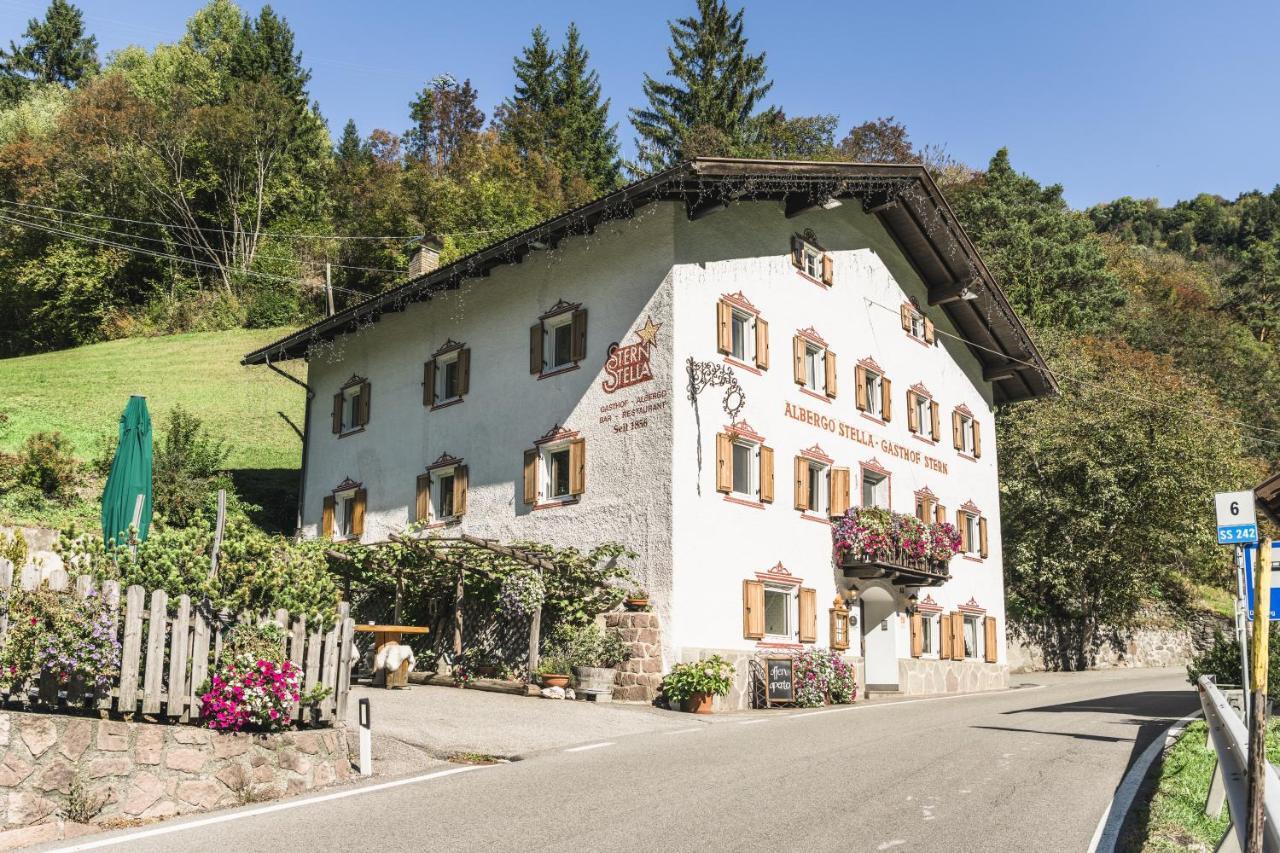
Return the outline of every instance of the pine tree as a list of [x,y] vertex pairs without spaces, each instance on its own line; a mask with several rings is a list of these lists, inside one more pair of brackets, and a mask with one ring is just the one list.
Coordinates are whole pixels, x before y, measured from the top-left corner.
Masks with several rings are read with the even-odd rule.
[[644,109],[631,109],[631,121],[640,137],[637,141],[640,163],[653,170],[667,166],[684,156],[685,140],[698,139],[701,148],[710,140],[733,151],[749,136],[755,108],[773,85],[766,78],[765,53],[750,55],[743,31],[743,9],[731,14],[722,0],[697,0],[698,16],[680,19],[668,24],[674,44],[668,50],[670,82],[658,81],[646,74],[643,86],[649,105]]
[[619,149],[616,134],[616,126],[608,123],[609,99],[601,100],[601,89],[597,72],[588,68],[589,52],[582,46],[577,25],[570,23],[556,72],[554,97],[558,110],[556,134],[556,160],[567,176],[583,178],[595,192],[607,191],[617,185],[620,175]]
[[353,119],[348,119],[345,125],[339,142],[335,149],[335,159],[340,166],[347,166],[361,162],[367,159],[370,155],[368,144],[360,137],[357,126]]
[[232,56],[232,75],[239,80],[256,81],[265,76],[275,81],[284,95],[302,106],[307,106],[307,86],[311,77],[311,71],[303,66],[301,54],[295,51],[294,35],[287,21],[276,14],[270,5],[264,5],[256,19],[244,16],[243,29]]
[[67,0],[52,0],[42,21],[33,18],[29,20],[24,36],[28,43],[20,46],[11,41],[8,51],[0,50],[0,102],[13,105],[22,99],[33,83],[57,83],[71,88],[99,71],[96,37],[86,34],[82,12]]
[[513,61],[516,83],[514,96],[508,99],[498,108],[496,119],[502,138],[511,142],[526,156],[536,153],[545,154],[554,142],[553,116],[556,84],[555,71],[558,56],[550,47],[546,32],[538,25],[532,32],[532,42]]

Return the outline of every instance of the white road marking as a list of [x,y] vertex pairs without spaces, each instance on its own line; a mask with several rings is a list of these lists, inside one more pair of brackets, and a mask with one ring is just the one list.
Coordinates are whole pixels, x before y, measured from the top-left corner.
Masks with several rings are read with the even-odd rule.
[[664,732],[663,734],[673,735],[697,732],[702,731],[703,727],[695,727],[691,728],[688,728]]
[[615,742],[601,742],[597,743],[591,744],[565,749],[564,752],[577,752],[601,748],[611,746],[615,744]]
[[882,851],[890,849],[894,847],[905,845],[907,842],[902,839],[897,839],[885,842],[877,846],[877,851]]
[[747,720],[737,721],[737,724],[742,725],[747,725],[770,722],[770,720],[766,718],[759,718]]
[[166,824],[114,837],[98,839],[56,849],[61,853],[71,853],[108,847],[233,821],[376,792],[406,785],[419,783],[452,775],[485,769],[485,765],[469,765],[407,778],[353,788],[316,796],[300,798],[267,806],[262,806],[185,822]]

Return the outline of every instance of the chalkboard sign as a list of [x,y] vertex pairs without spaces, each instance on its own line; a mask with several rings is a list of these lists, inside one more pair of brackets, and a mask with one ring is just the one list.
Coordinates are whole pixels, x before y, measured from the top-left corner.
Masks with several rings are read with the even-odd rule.
[[782,705],[795,703],[794,678],[794,659],[789,656],[781,656],[765,658],[765,692],[766,706]]

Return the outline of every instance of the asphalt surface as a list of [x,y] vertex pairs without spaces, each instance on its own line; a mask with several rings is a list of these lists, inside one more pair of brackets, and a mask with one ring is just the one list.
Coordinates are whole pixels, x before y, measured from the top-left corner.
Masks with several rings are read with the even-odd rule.
[[710,723],[683,716],[688,724],[538,752],[511,763],[369,786],[158,824],[138,831],[77,839],[78,845],[108,843],[129,851],[521,850],[742,850],[1085,851],[1129,763],[1173,722],[1199,706],[1182,670],[1121,670],[1097,673],[1025,676],[1026,687],[1003,692],[807,711],[767,711],[723,716]]

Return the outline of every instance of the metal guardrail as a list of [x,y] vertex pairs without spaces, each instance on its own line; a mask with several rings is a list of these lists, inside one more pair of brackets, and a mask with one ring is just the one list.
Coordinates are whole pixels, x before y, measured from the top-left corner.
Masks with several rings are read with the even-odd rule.
[[[1211,743],[1217,755],[1217,761],[1205,811],[1209,817],[1219,817],[1224,802],[1228,807],[1231,822],[1217,851],[1240,851],[1244,849],[1248,792],[1247,772],[1248,732],[1243,721],[1210,676],[1199,677],[1197,685]],[[1263,838],[1263,849],[1269,853],[1280,853],[1280,778],[1268,762],[1265,768]]]

